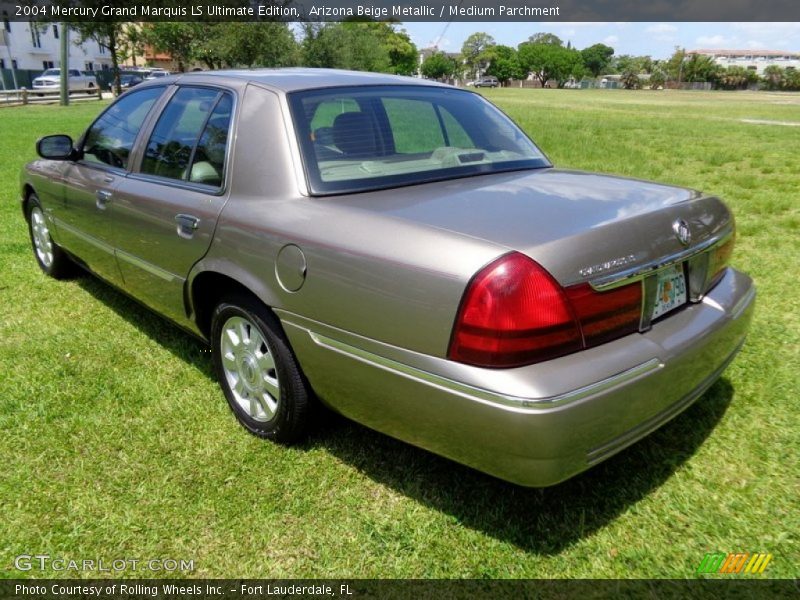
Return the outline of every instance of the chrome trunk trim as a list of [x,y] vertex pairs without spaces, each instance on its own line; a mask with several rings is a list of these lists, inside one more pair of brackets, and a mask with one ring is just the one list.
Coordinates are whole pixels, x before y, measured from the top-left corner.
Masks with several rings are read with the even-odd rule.
[[642,265],[638,265],[622,271],[594,279],[589,282],[593,289],[600,291],[604,291],[632,283],[643,278],[657,270],[677,262],[685,261],[714,247],[726,243],[733,234],[733,227],[731,226],[724,232],[708,239],[692,247],[658,259]]

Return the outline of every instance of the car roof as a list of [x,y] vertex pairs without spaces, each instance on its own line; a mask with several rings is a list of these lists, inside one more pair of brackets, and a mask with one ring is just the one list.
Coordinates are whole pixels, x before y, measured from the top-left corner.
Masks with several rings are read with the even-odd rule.
[[282,68],[278,69],[247,69],[193,72],[177,74],[163,80],[169,82],[172,78],[183,83],[191,83],[194,79],[208,81],[208,78],[220,79],[220,83],[233,80],[237,82],[247,81],[286,93],[305,90],[333,87],[371,85],[410,85],[440,87],[451,87],[444,84],[417,78],[378,73],[316,68]]

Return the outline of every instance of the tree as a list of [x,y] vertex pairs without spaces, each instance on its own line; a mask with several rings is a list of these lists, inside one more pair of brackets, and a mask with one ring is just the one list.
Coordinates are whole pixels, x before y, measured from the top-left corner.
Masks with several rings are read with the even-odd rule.
[[665,84],[666,80],[666,74],[665,70],[660,66],[654,67],[649,80],[650,88],[655,89],[663,88]]
[[[782,89],[789,91],[796,91],[800,90],[800,71],[794,70],[784,69],[781,84]],[[749,73],[754,74],[750,70]]]
[[101,45],[107,47],[112,61],[113,89],[118,96],[121,92],[119,64],[121,52],[121,42],[124,37],[124,23],[112,21],[97,21],[93,22],[79,22],[70,24],[70,28],[77,33],[76,44],[81,44],[90,39]]
[[609,64],[610,60],[614,53],[614,49],[607,45],[598,43],[584,49],[580,51],[585,68],[595,77],[598,77]]
[[686,52],[683,48],[676,46],[673,54],[668,60],[666,64],[666,71],[669,78],[674,81],[680,82],[684,81],[683,72],[684,61],[686,57]]
[[527,72],[531,72],[539,81],[543,88],[549,80],[555,80],[559,87],[563,87],[567,80],[578,72],[578,66],[582,67],[582,57],[578,51],[551,44],[525,42],[519,45],[518,53],[520,65]]
[[435,52],[424,60],[421,66],[422,75],[427,78],[436,80],[447,79],[453,76],[456,72],[458,67],[455,60],[443,52]]
[[758,76],[756,72],[740,66],[732,66],[720,72],[717,83],[720,88],[729,90],[746,89],[749,85],[758,81]]
[[418,65],[418,50],[404,29],[397,30],[395,24],[386,22],[369,22],[361,24],[380,40],[381,45],[388,56],[389,62],[388,72],[401,75],[415,75]]
[[683,61],[683,81],[694,82],[716,82],[720,76],[721,68],[712,57],[703,55],[691,54],[688,59]]
[[535,44],[544,44],[558,46],[563,46],[563,41],[557,36],[555,34],[543,32],[539,32],[532,35],[528,38],[528,43]]
[[625,89],[638,89],[640,86],[640,79],[638,75],[635,71],[630,70],[625,72],[622,76],[620,81]]
[[196,60],[196,47],[195,40],[202,38],[201,24],[196,22],[177,22],[159,21],[145,24],[142,31],[146,42],[157,51],[167,53],[177,65],[179,72],[185,71],[187,66]]
[[125,58],[129,58],[133,61],[133,66],[137,66],[137,57],[141,56],[144,57],[145,51],[145,39],[140,26],[134,23],[124,24],[120,45]]
[[489,50],[496,45],[492,36],[483,32],[477,32],[470,35],[464,42],[462,46],[461,53],[464,62],[468,69],[476,76],[487,67],[490,60]]
[[651,73],[655,64],[650,56],[619,55],[613,58],[610,62],[609,66],[614,72],[622,74],[628,71],[632,71],[636,73]]
[[303,64],[315,67],[338,68],[367,71],[390,72],[392,67],[389,50],[382,42],[381,37],[370,27],[371,23],[350,22],[332,23],[309,23],[304,26],[304,37],[302,45]]
[[206,38],[193,40],[194,54],[205,61],[212,68],[245,66],[276,67],[291,66],[297,63],[299,51],[295,38],[285,23],[262,21],[253,22],[220,22],[206,28]]
[[527,74],[520,64],[517,52],[514,48],[502,45],[493,46],[487,53],[491,62],[486,70],[487,75],[495,76],[503,85],[507,84],[510,79],[524,79]]
[[776,65],[769,65],[764,71],[762,78],[766,88],[770,90],[775,90],[780,89],[782,80],[783,80],[784,70]]

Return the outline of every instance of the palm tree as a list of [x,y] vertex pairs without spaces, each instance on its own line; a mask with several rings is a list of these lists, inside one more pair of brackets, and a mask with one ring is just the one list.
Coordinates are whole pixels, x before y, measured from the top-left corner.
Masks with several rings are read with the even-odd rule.
[[640,79],[637,73],[632,70],[627,70],[622,76],[620,81],[625,89],[638,89],[640,86]]

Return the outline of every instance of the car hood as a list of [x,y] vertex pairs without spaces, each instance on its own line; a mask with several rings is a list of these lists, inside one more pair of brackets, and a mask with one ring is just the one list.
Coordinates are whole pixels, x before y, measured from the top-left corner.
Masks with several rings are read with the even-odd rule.
[[607,275],[641,264],[647,264],[686,250],[673,231],[673,223],[680,218],[686,221],[693,236],[689,246],[701,244],[732,226],[730,213],[719,199],[684,188],[601,174],[547,168],[543,169],[480,176],[355,195],[337,200],[383,216],[410,221],[426,227],[433,227],[492,242],[505,249],[524,252],[539,262],[565,284],[587,280],[587,271]]
[[56,83],[60,81],[60,77],[53,77],[49,76],[47,77],[38,77],[33,80],[34,82],[45,83]]

